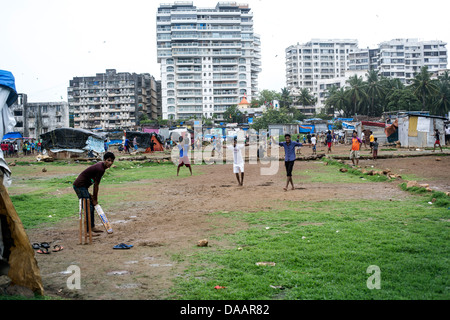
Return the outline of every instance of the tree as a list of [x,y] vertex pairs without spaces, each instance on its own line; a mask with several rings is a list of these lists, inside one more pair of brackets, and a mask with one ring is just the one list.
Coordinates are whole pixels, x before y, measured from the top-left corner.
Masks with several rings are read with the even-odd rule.
[[450,82],[444,79],[444,80],[439,81],[437,84],[437,93],[436,93],[433,105],[433,110],[435,114],[445,116],[450,110]]
[[348,91],[347,91],[351,101],[354,108],[354,114],[358,113],[362,114],[364,110],[365,109],[360,107],[365,103],[366,103],[368,97],[366,91],[365,92],[366,86],[366,85],[363,80],[362,77],[358,77],[355,73],[355,75],[350,77],[348,81],[347,81],[350,87],[349,87]]
[[328,90],[328,97],[325,102],[325,104],[328,110],[332,108],[336,111],[343,112],[345,117],[351,115],[351,107],[349,98],[345,88],[339,88],[339,89],[334,86]]
[[223,117],[225,121],[232,123],[241,123],[244,121],[244,117],[242,113],[237,106],[238,105],[234,105],[229,107],[228,107],[226,111],[224,112]]
[[310,92],[309,89],[305,88],[302,88],[297,99],[297,103],[298,103],[302,106],[314,106],[317,100]]
[[423,110],[427,110],[426,105],[430,101],[432,96],[436,94],[438,90],[437,86],[434,80],[432,80],[429,72],[427,66],[421,68],[419,73],[415,75],[416,76],[412,79],[412,83],[411,85],[414,91],[413,92],[416,96],[416,97],[422,101],[422,106]]
[[294,120],[292,116],[288,115],[285,111],[282,110],[280,111],[272,109],[268,109],[261,117],[255,119],[253,125],[252,123],[251,128],[256,130],[258,131],[262,129],[268,129],[268,125],[271,124],[282,124],[293,123]]
[[392,89],[387,95],[387,102],[385,111],[397,111],[401,110],[414,111],[419,111],[421,108],[421,102],[417,98],[412,91],[410,87],[404,87],[406,88]]
[[385,91],[382,85],[379,80],[379,78],[378,71],[372,70],[371,70],[366,74],[367,78],[367,85],[366,89],[368,97],[370,102],[369,107],[367,114],[370,116],[370,115],[374,115],[378,113],[375,109],[375,102],[381,97],[382,97]]
[[285,87],[281,89],[280,100],[280,107],[285,108],[289,108],[293,101],[291,97],[290,98],[290,93],[289,89]]
[[274,90],[270,90],[264,89],[259,92],[259,96],[257,100],[260,106],[263,105],[265,105],[269,103],[272,103],[273,100],[280,100],[281,95],[275,91]]

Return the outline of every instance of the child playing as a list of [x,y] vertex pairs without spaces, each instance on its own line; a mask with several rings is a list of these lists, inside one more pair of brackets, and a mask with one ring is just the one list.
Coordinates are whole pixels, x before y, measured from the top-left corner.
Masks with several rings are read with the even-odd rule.
[[372,141],[373,155],[373,160],[376,160],[377,158],[378,148],[378,144],[377,139],[375,136],[373,143]]
[[313,134],[311,138],[311,141],[313,154],[316,154],[316,144],[317,140],[315,134]]

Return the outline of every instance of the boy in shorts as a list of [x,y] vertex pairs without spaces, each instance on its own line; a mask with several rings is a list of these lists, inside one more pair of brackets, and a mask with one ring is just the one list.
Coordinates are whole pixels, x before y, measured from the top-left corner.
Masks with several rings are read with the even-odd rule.
[[179,171],[182,166],[184,165],[189,168],[190,173],[192,176],[192,171],[190,163],[188,151],[189,147],[189,140],[187,137],[183,139],[182,135],[181,137],[180,135],[178,146],[180,154],[179,155],[179,164],[177,168],[177,176],[179,175]]
[[357,132],[353,130],[352,145],[350,155],[350,159],[351,159],[354,166],[356,161],[356,166],[358,166],[359,162],[359,154],[362,141],[361,139],[357,137]]

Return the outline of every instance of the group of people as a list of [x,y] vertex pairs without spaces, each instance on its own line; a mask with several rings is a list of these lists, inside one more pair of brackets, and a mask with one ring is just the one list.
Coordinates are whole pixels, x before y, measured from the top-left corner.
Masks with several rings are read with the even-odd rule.
[[[31,155],[33,155],[37,153],[40,153],[42,148],[42,144],[40,140],[38,141],[34,140],[27,140],[23,141],[21,148],[24,156]],[[1,148],[4,157],[18,157],[19,155],[19,149],[20,151],[19,143],[16,141],[2,141],[1,144]]]
[[1,150],[3,154],[4,157],[14,157],[18,156],[18,147],[17,142],[12,142],[14,143],[3,141],[2,140],[1,146]]

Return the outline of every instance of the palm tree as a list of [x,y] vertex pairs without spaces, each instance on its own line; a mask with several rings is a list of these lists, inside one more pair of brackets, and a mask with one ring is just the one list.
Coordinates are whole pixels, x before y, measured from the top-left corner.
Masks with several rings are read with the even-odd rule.
[[367,94],[365,90],[366,89],[366,85],[363,80],[362,77],[358,77],[355,73],[355,75],[350,77],[347,81],[350,87],[347,92],[351,100],[352,104],[354,108],[354,113],[356,116],[357,110],[357,106],[359,106],[367,101]]
[[297,99],[297,103],[298,103],[302,106],[308,106],[315,105],[315,104],[317,100],[310,92],[307,88],[302,88]]
[[437,93],[435,97],[434,104],[433,102],[434,113],[440,115],[445,115],[449,112],[450,108],[450,83],[445,80],[443,82],[442,80],[437,83]]
[[334,108],[334,110],[336,110],[343,111],[345,116],[351,115],[350,101],[348,97],[348,95],[345,89],[343,88],[339,88],[339,89],[333,86],[329,91],[327,100],[325,101],[325,105],[329,108]]
[[412,83],[411,85],[413,89],[414,94],[422,101],[422,106],[423,110],[426,110],[426,104],[429,99],[438,92],[437,86],[434,80],[432,80],[429,72],[427,66],[423,66],[418,74],[412,79]]
[[280,106],[283,107],[289,108],[292,102],[293,102],[291,96],[290,98],[290,93],[289,89],[285,87],[281,89],[280,102]]
[[370,115],[375,113],[375,107],[374,109],[375,100],[379,98],[383,95],[385,91],[382,85],[379,80],[379,76],[378,71],[372,70],[371,70],[366,74],[367,78],[367,89],[366,89],[370,102],[370,106],[368,112],[369,117]]

